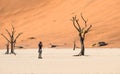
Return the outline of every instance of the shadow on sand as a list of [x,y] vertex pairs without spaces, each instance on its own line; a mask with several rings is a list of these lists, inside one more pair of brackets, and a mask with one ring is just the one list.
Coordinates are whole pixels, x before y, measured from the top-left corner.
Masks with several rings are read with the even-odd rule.
[[[84,55],[72,55],[76,57],[82,56]],[[90,55],[85,55],[83,56],[88,57]]]

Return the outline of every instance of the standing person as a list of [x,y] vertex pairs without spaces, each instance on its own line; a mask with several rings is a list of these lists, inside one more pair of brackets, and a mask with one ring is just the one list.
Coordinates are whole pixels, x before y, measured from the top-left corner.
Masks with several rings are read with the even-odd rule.
[[39,48],[38,53],[39,53],[38,58],[41,59],[42,59],[42,45],[43,47],[41,40],[38,45]]

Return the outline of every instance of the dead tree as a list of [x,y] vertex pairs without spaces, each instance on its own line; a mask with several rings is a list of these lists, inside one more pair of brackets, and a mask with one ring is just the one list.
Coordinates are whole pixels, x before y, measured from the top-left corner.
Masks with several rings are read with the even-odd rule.
[[[12,31],[11,32],[7,30],[9,29],[6,29],[6,33],[7,32],[9,37],[8,37],[3,34],[1,34],[7,41],[8,42],[10,43],[11,47],[11,54],[15,54],[14,50],[16,42],[19,37],[22,33],[18,33],[15,38],[15,29],[13,25],[12,26]],[[10,39],[9,40],[9,38],[10,38]]]
[[80,42],[81,46],[81,50],[79,54],[76,56],[84,56],[85,51],[85,47],[84,43],[86,34],[89,32],[92,26],[93,25],[89,25],[88,27],[87,23],[88,21],[87,19],[86,21],[82,14],[81,12],[81,17],[84,23],[84,27],[81,27],[79,23],[79,18],[78,20],[76,16],[72,17],[72,19],[73,25],[78,32],[79,34]]

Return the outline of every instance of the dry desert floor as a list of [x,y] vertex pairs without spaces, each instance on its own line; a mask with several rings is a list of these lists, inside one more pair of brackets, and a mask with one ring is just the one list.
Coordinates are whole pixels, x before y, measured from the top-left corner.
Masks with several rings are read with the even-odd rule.
[[37,58],[38,56],[37,49],[30,49],[26,50],[22,49],[20,50],[16,49],[15,52],[17,53],[16,57],[15,55],[6,55],[4,54],[5,50],[0,50],[0,74],[120,74],[120,48],[87,48],[85,54],[87,55],[78,57],[72,56],[74,55],[78,53],[79,53],[79,49],[76,49],[74,52],[72,49],[68,48],[64,49],[58,48],[43,48],[43,59],[39,59]]

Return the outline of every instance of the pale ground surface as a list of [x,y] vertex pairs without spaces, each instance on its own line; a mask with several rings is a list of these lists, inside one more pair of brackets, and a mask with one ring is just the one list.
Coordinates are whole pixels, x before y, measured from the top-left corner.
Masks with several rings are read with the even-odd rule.
[[32,50],[34,49],[28,50],[22,50],[24,49],[19,50],[15,50],[16,54],[17,53],[16,57],[15,55],[6,55],[4,54],[5,50],[0,50],[0,74],[120,74],[120,48],[100,48],[88,48],[88,51],[86,48],[86,56],[76,57],[72,56],[78,53],[79,52],[78,48],[76,51],[74,51],[71,49],[54,49],[44,48],[43,51],[43,59],[39,59],[37,58],[38,56],[37,50]]

